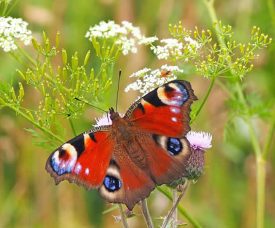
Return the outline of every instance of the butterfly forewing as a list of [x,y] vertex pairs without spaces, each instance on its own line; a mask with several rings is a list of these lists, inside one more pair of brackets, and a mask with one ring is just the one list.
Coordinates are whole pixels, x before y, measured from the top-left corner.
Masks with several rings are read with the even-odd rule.
[[175,80],[165,84],[162,86],[155,89],[141,98],[131,106],[125,115],[124,119],[128,119],[145,131],[157,134],[162,135],[177,137],[181,137],[185,135],[190,129],[189,124],[190,119],[189,115],[190,111],[190,105],[196,98],[189,82],[182,80]]
[[46,165],[46,169],[54,178],[57,184],[58,183],[63,180],[67,180],[73,182],[83,185],[88,188],[96,188],[100,186],[105,176],[108,165],[111,158],[114,145],[110,139],[108,131],[92,131],[87,133],[84,133],[70,140],[64,144],[51,154],[48,160]]

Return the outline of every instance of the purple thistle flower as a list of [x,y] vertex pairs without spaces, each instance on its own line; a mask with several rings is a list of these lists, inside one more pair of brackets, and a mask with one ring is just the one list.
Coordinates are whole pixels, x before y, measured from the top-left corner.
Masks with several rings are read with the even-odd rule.
[[192,180],[196,180],[202,175],[204,167],[205,161],[204,154],[206,150],[212,147],[212,136],[210,133],[204,132],[197,132],[191,131],[187,133],[186,137],[190,144],[191,153],[189,158],[188,159],[185,171],[182,178],[176,180],[169,184],[170,187],[176,188],[180,190],[182,185],[186,180],[187,179]]
[[191,150],[191,154],[188,160],[188,164],[186,168],[187,174],[186,178],[195,180],[197,179],[202,175],[204,167],[205,161],[204,154],[206,150],[212,147],[212,136],[210,133],[204,132],[197,132],[191,131],[187,133],[186,137],[190,144]]

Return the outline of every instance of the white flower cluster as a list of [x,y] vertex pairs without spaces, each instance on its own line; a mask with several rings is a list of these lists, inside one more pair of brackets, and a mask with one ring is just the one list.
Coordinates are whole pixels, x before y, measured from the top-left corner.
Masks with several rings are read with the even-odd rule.
[[189,37],[184,37],[184,43],[180,42],[176,39],[173,38],[165,39],[160,40],[160,44],[161,43],[164,45],[152,46],[151,49],[158,59],[163,59],[167,60],[169,58],[174,58],[181,57],[183,54],[185,49],[189,50],[190,51],[194,51],[198,50],[201,46],[198,42],[192,39],[192,38],[188,36]]
[[20,40],[21,41],[26,45],[30,44],[32,37],[32,33],[31,31],[27,29],[28,23],[24,21],[20,18],[4,17],[0,17],[0,46],[5,52],[9,52],[17,49],[16,40]]
[[177,56],[182,55],[182,51],[183,47],[182,43],[179,43],[177,39],[170,38],[168,39],[163,39],[159,41],[165,45],[161,46],[152,46],[151,48],[153,52],[157,57],[159,59],[167,59],[172,56]]
[[137,27],[133,26],[131,22],[126,21],[122,21],[121,25],[117,24],[113,21],[107,21],[109,22],[101,21],[99,24],[89,28],[89,29],[85,36],[87,38],[91,41],[95,38],[102,39],[112,39],[114,40],[116,44],[121,45],[122,51],[123,54],[126,55],[130,53],[136,53],[137,51],[137,44],[150,44],[158,39],[156,38],[158,37],[146,37],[142,35],[140,30],[139,27]]
[[164,65],[159,69],[157,69],[153,70],[149,68],[145,68],[138,71],[129,76],[138,78],[136,81],[130,84],[125,88],[125,92],[130,92],[128,91],[132,90],[138,91],[143,95],[149,92],[158,86],[160,86],[169,81],[176,79],[176,76],[173,74],[177,72],[181,73],[184,71],[176,66],[172,66]]

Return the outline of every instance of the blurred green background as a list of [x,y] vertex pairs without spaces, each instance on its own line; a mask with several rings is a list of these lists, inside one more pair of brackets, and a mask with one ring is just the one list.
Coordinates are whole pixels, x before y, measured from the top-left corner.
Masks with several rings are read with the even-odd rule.
[[[113,215],[119,215],[118,210],[102,215],[103,211],[111,207],[100,199],[96,191],[87,191],[77,186],[64,182],[56,187],[51,177],[44,170],[45,163],[51,151],[47,151],[35,145],[32,138],[24,129],[31,126],[8,109],[2,109],[0,113],[0,227],[121,227],[121,223],[115,223]],[[205,173],[196,184],[191,185],[181,203],[192,216],[197,219],[203,227],[255,227],[255,201],[256,195],[255,180],[255,159],[250,142],[247,136],[247,129],[243,128],[242,122],[238,123],[239,132],[231,134],[226,142],[222,140],[227,119],[226,95],[217,85],[212,93],[203,111],[192,127],[193,129],[211,132],[213,136],[213,148],[207,151]],[[144,1],[124,0],[92,0],[88,1],[58,0],[53,1],[39,0],[24,0],[19,2],[10,14],[14,17],[20,17],[29,22],[34,35],[39,35],[45,30],[53,40],[57,31],[61,32],[61,45],[70,52],[78,51],[80,55],[84,55],[91,45],[84,36],[89,27],[103,20],[114,20],[118,23],[123,20],[127,20],[140,27],[147,36],[156,35],[161,38],[169,38],[168,23],[177,23],[180,19],[185,27],[192,29],[196,26],[200,28],[211,28],[211,22],[202,1],[172,0],[148,0]],[[253,25],[257,25],[274,39],[275,31],[275,21],[274,0],[220,0],[214,5],[219,18],[223,23],[232,25],[238,40],[246,40]],[[267,50],[263,50],[254,64],[255,68],[245,80],[248,90],[260,94],[265,99],[275,96],[275,46],[274,41]],[[122,88],[129,82],[128,75],[146,66],[152,67],[161,65],[147,50],[143,49],[136,54],[121,58],[119,65],[123,72]],[[267,172],[266,203],[266,215],[265,219],[266,227],[275,227],[275,215],[274,142],[268,157]],[[158,220],[166,214],[172,203],[160,193],[154,190],[149,199],[149,207],[154,220]],[[18,66],[15,61],[4,53],[0,51],[0,80],[19,80],[15,70]],[[189,77],[198,98],[204,95],[209,81],[201,77]],[[82,120],[78,120],[76,128],[79,133],[90,128],[94,117],[91,113],[84,116]],[[121,89],[119,103],[119,112],[125,112],[130,103],[135,100],[135,93],[130,100]],[[130,227],[145,227],[140,210],[135,208],[135,217],[129,219]],[[33,91],[29,90],[24,102],[28,104],[28,99]],[[265,135],[260,134],[261,141],[265,139]],[[263,121],[263,130],[267,127]]]

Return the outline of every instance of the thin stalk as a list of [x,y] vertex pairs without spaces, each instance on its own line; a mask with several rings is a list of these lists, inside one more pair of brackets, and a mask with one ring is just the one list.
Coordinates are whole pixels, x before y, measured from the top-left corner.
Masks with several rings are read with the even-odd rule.
[[[202,227],[199,223],[199,222],[194,219],[186,210],[185,208],[178,204],[177,207],[178,211],[186,220],[192,224],[194,228],[202,228]],[[159,187],[158,185],[157,189],[165,195],[168,199],[172,200],[172,194],[169,192],[163,189],[163,187]]]
[[[180,202],[180,201],[184,195],[185,194],[185,190],[180,193],[180,195],[176,198],[174,195],[173,193],[173,198],[175,198],[177,199],[175,201],[172,208],[168,214],[161,227],[162,228],[166,228],[167,225],[170,220],[173,216],[175,211],[176,211],[178,206]],[[173,226],[171,227],[177,227],[177,219],[173,221]],[[173,191],[178,191],[174,189]]]
[[76,135],[77,137],[77,134],[74,126],[71,118],[68,118],[69,120],[70,125],[73,133],[75,137]]
[[6,10],[4,17],[6,15],[10,15],[10,13],[17,4],[17,2],[20,0],[16,0],[12,1],[12,4],[7,11]]
[[127,222],[127,220],[125,214],[123,210],[122,204],[117,204],[119,205],[119,209],[121,216],[122,223],[124,228],[129,228],[129,226]]
[[38,123],[34,121],[27,115],[20,110],[16,108],[13,106],[6,104],[3,105],[11,109],[24,118],[34,125],[36,127],[48,135],[54,138],[58,141],[60,142],[64,142],[64,140],[58,136],[54,134],[54,133],[38,124]]
[[256,168],[257,176],[257,209],[256,207],[257,213],[257,226],[255,227],[260,228],[264,228],[264,224],[265,206],[265,189],[266,171],[266,161],[261,157],[257,157],[256,161],[256,165],[257,169]]
[[213,77],[211,80],[211,82],[209,86],[205,96],[204,96],[203,100],[200,105],[200,106],[196,112],[194,117],[191,121],[191,125],[193,123],[201,111],[205,104],[208,99],[209,96],[213,88],[215,81],[216,77]]
[[[266,159],[271,146],[273,137],[275,132],[275,116],[273,113],[273,119],[272,119],[270,127],[268,132],[266,141],[264,145],[264,148],[262,154],[263,159]],[[275,111],[271,112],[274,113],[274,112]]]
[[[252,142],[252,144],[256,157],[256,163],[257,171],[256,169],[257,177],[257,202],[256,210],[257,228],[264,228],[264,221],[265,199],[265,180],[266,174],[265,163],[259,142],[251,121],[249,117],[249,108],[247,103],[240,85],[238,80],[235,84],[237,89],[237,93],[239,98],[243,104],[246,112],[248,116],[245,119],[246,123],[248,124],[250,137]],[[212,23],[216,23],[218,21],[214,7],[214,1],[203,0],[208,11],[210,17],[212,21]],[[220,46],[226,51],[227,49],[225,42],[222,36],[221,37],[221,32],[218,26],[214,26],[215,30],[218,41]],[[236,76],[234,71],[232,67],[232,64],[230,60],[228,60],[227,63],[229,67],[230,71],[233,76]]]
[[256,153],[257,158],[261,156],[261,150],[260,145],[258,140],[258,136],[257,136],[250,118],[249,118],[249,108],[247,102],[243,93],[243,91],[239,82],[236,82],[235,84],[237,91],[238,97],[244,106],[245,108],[246,113],[248,116],[247,118],[245,118],[246,123],[248,124],[250,137],[251,138],[251,142],[254,149],[255,155]]
[[267,4],[271,20],[272,20],[273,27],[275,28],[275,7],[274,0],[267,0]]
[[31,63],[32,64],[35,66],[36,66],[36,62],[23,48],[19,47],[18,46],[18,50],[22,53],[21,54],[27,58]]
[[178,201],[179,197],[178,198],[178,193],[177,189],[172,189],[173,201],[173,207],[175,208],[173,214],[172,212],[172,217],[173,221],[172,228],[177,228],[178,218],[177,204],[181,201]]
[[144,218],[146,222],[146,224],[148,228],[152,228],[154,227],[151,216],[150,215],[147,203],[147,200],[145,199],[141,201],[141,207]]

